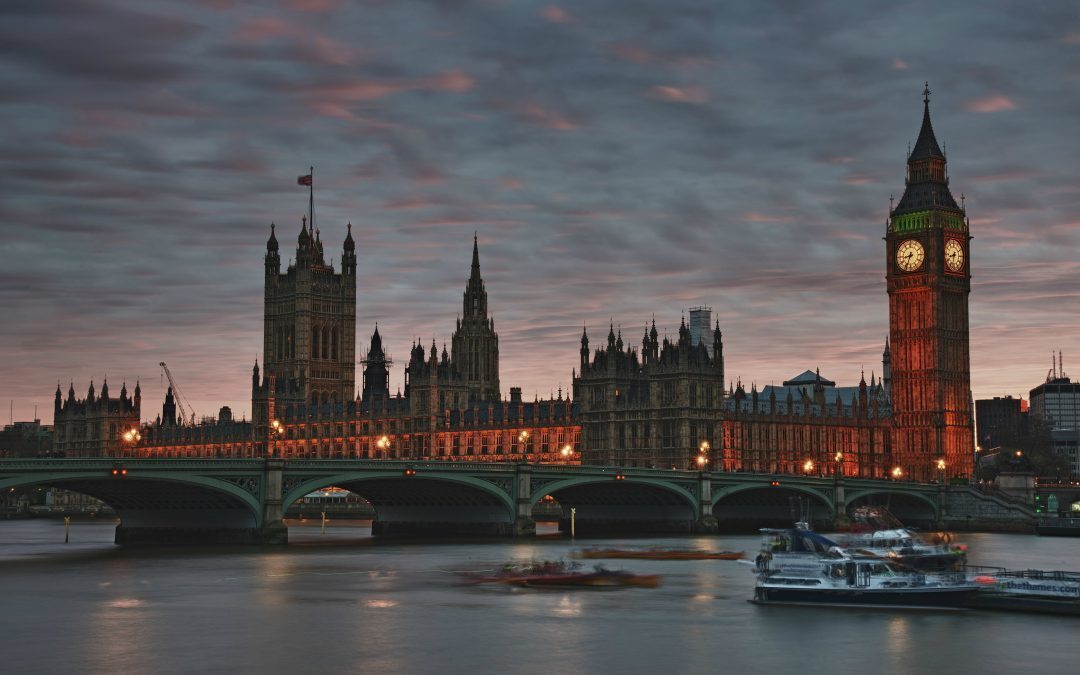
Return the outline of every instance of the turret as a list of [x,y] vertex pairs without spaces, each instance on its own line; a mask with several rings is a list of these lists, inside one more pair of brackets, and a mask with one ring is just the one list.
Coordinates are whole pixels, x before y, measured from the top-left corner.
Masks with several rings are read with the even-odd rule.
[[252,388],[253,392],[257,391],[260,386],[260,371],[257,359],[256,360],[253,368],[252,381]]
[[347,224],[347,234],[343,245],[342,262],[342,274],[349,276],[355,276],[356,270],[356,264],[355,243],[351,233],[351,222]]
[[54,401],[54,413],[59,413],[62,408],[62,395],[59,380],[55,394]]
[[581,339],[580,358],[581,371],[584,372],[588,366],[589,354],[589,342],[587,334],[587,327],[583,326],[583,331]]
[[276,277],[280,272],[280,259],[278,251],[279,247],[275,232],[275,224],[271,222],[271,233],[267,243],[267,252],[265,258],[265,269],[267,277]]

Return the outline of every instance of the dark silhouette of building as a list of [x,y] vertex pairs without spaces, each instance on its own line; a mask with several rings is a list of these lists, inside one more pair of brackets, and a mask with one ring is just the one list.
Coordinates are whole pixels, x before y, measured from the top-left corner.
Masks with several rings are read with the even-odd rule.
[[975,401],[977,446],[984,451],[1010,443],[1014,443],[1027,431],[1027,404],[1023,399],[1007,396]]

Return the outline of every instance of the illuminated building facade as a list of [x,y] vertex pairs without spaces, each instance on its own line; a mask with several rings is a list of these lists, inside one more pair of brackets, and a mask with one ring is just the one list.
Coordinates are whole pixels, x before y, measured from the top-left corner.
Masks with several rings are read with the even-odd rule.
[[725,382],[723,342],[718,322],[699,341],[684,320],[674,341],[659,338],[654,321],[643,336],[640,351],[627,345],[612,325],[602,348],[590,352],[588,332],[582,334],[579,366],[573,374],[573,396],[525,402],[515,387],[506,399],[500,393],[498,341],[481,272],[476,238],[460,316],[449,346],[413,344],[404,367],[405,393],[389,391],[392,363],[377,325],[364,355],[361,390],[355,388],[356,251],[350,232],[344,239],[340,274],[325,262],[319,232],[302,223],[294,264],[282,275],[277,241],[272,229],[265,259],[264,365],[252,368],[253,420],[173,428],[165,421],[145,431],[139,448],[108,448],[153,456],[245,456],[445,459],[449,461],[579,461],[594,464],[929,480],[970,474],[974,451],[968,344],[969,241],[967,216],[949,192],[945,158],[931,128],[926,91],[922,128],[908,159],[906,191],[888,218],[885,246],[890,325],[882,361],[882,378],[843,388],[811,371],[764,390]]
[[126,384],[122,386],[119,397],[111,397],[106,379],[99,395],[91,381],[85,399],[77,399],[72,382],[64,399],[58,384],[55,394],[54,404],[53,453],[58,456],[88,457],[117,455],[128,451],[138,439],[129,432],[140,427],[141,388],[137,382],[132,397],[128,396]]

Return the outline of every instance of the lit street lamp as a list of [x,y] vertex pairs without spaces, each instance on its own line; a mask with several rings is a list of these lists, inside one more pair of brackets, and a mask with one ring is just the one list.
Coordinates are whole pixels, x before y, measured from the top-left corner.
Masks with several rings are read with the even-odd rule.
[[529,436],[528,430],[521,430],[518,436],[518,440],[520,447],[523,462],[528,463],[527,448],[527,443]]
[[277,457],[277,440],[285,434],[285,426],[277,419],[272,419],[269,427],[270,445],[270,457]]
[[382,435],[376,442],[376,446],[382,453],[387,453],[391,445],[390,439],[386,435]]
[[124,432],[121,437],[123,442],[128,446],[130,452],[134,450],[134,448],[141,439],[141,433],[137,427],[132,427]]
[[564,462],[569,463],[573,455],[573,450],[571,444],[565,444],[560,450],[560,454]]
[[703,440],[699,443],[698,454],[695,460],[699,470],[705,470],[710,461],[709,452],[711,446],[707,440]]
[[946,464],[945,459],[941,458],[936,461],[936,467],[941,475],[941,482],[944,484],[946,481],[945,476]]
[[894,480],[899,480],[902,478],[903,474],[901,467],[897,466],[892,469],[891,475]]
[[812,473],[814,468],[814,464],[812,460],[808,459],[803,463],[803,469],[804,473],[808,474]]

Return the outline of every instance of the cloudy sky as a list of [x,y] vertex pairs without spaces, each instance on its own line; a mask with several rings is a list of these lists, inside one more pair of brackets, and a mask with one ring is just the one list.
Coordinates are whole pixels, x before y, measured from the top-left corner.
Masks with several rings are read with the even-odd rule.
[[271,221],[277,223],[283,258],[292,256],[308,196],[295,177],[315,165],[317,225],[337,267],[348,221],[358,242],[358,354],[377,323],[393,358],[392,385],[399,386],[411,342],[449,341],[468,275],[473,232],[478,231],[482,268],[500,341],[502,386],[544,396],[570,384],[583,323],[599,341],[612,321],[634,345],[651,317],[672,336],[686,307],[710,305],[724,332],[728,374],[761,386],[815,367],[843,385],[879,369],[887,322],[883,236],[890,195],[903,192],[905,153],[919,130],[924,80],[930,80],[934,126],[948,153],[953,192],[965,194],[974,237],[971,306],[972,387],[975,397],[1025,393],[1045,378],[1052,349],[1064,351],[1066,371],[1080,362],[1080,143],[1080,6],[1075,2],[717,2],[713,0],[581,0],[556,4],[521,0],[200,2],[7,0],[0,9],[0,136],[3,196],[0,202],[0,400],[14,402],[14,419],[50,418],[56,381],[84,395],[90,380],[143,385],[145,418],[154,418],[163,395],[158,361],[166,361],[200,415],[229,404],[237,415],[250,414],[249,381],[262,339],[262,259]]

